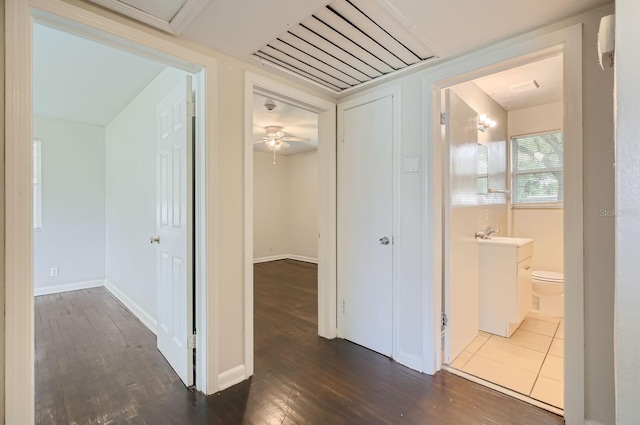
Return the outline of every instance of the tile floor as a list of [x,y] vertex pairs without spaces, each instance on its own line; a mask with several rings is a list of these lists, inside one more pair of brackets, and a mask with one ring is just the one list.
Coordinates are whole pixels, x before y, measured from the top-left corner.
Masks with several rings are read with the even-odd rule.
[[509,339],[483,332],[482,331],[450,365],[455,368],[491,382],[526,395],[555,407],[563,409],[564,324],[562,319],[531,312]]

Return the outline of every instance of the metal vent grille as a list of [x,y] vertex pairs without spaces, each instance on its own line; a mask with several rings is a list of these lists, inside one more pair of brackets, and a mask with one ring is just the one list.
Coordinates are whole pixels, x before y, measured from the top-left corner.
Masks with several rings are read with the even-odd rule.
[[402,24],[371,0],[336,0],[278,37],[253,54],[263,61],[282,68],[311,80],[334,91],[338,92],[435,57],[434,53]]

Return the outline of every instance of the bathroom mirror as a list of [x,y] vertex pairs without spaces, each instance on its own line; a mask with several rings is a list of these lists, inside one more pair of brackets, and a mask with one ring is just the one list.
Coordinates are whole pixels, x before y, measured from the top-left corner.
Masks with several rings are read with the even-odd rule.
[[477,143],[477,156],[478,160],[477,179],[477,194],[488,194],[488,149],[487,145]]

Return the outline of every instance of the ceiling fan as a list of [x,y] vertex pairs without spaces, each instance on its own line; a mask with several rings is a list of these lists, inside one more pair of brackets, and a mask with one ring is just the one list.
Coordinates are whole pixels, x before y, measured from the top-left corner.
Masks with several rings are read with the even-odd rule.
[[309,142],[310,138],[304,138],[289,136],[284,133],[281,126],[265,126],[266,135],[253,143],[256,144],[264,143],[274,154],[274,165],[276,162],[276,152],[284,148],[285,149],[291,146],[291,143],[300,143]]

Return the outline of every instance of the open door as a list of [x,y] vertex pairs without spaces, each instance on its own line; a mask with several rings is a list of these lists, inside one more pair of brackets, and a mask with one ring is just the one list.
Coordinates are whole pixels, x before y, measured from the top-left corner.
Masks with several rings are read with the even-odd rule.
[[187,76],[186,80],[173,89],[157,106],[157,142],[156,146],[157,164],[157,236],[150,241],[157,243],[157,277],[158,281],[157,302],[157,345],[159,350],[187,386],[194,384],[193,341],[194,328],[193,323],[193,222],[190,218],[193,211],[192,152],[193,130],[192,120],[193,112],[191,77]]
[[444,252],[445,265],[444,282],[446,324],[445,333],[445,363],[450,364],[473,340],[478,334],[479,327],[478,272],[478,263],[477,242],[474,237],[478,220],[477,213],[477,154],[478,130],[477,113],[453,92],[447,89],[445,93],[446,108],[445,117],[446,132],[445,159],[445,189],[444,193],[445,217]]

